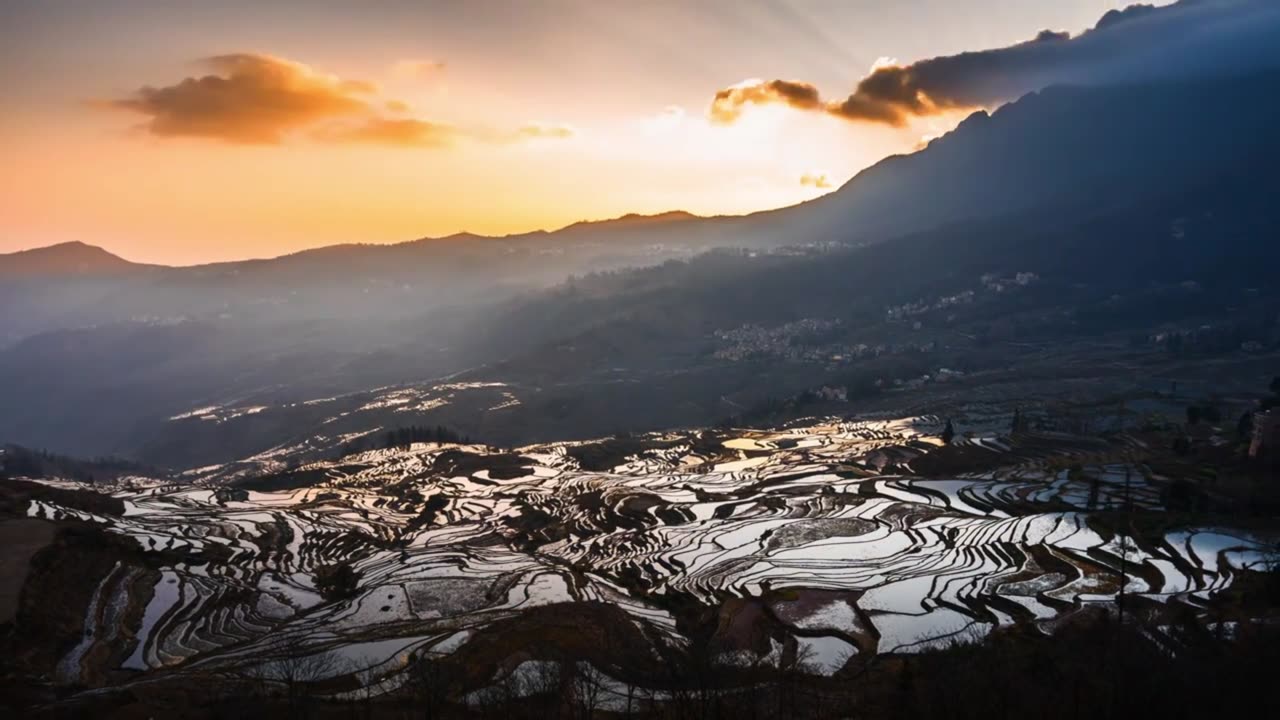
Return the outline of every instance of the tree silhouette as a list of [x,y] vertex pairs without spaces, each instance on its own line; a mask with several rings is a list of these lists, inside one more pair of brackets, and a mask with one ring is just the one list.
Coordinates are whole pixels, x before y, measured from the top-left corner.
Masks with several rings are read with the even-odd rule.
[[459,681],[457,668],[446,661],[443,654],[428,650],[416,653],[412,656],[406,684],[411,695],[424,720],[434,720],[447,714],[449,695],[454,684]]
[[955,437],[956,433],[951,419],[949,417],[942,432],[941,437],[943,443],[949,445]]
[[389,449],[399,447],[407,447],[417,442],[458,443],[465,443],[470,441],[457,432],[442,425],[431,427],[414,425],[393,430],[386,433],[384,446]]
[[1254,412],[1251,410],[1243,413],[1240,418],[1237,424],[1237,434],[1239,439],[1246,442],[1250,440],[1253,434],[1254,422]]
[[349,598],[356,594],[361,576],[361,572],[354,570],[349,563],[344,562],[334,565],[323,566],[317,569],[315,583],[317,589],[325,599],[331,601]]

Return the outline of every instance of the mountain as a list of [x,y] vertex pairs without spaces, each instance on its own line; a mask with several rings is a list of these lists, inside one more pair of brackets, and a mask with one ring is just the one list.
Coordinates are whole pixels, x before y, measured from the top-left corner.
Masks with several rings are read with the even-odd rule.
[[71,241],[50,246],[0,255],[0,278],[10,278],[34,276],[78,276],[125,273],[141,270],[149,266],[130,262],[111,253],[102,248],[76,241]]
[[605,228],[652,228],[656,226],[665,226],[669,227],[674,223],[682,223],[699,220],[704,218],[685,211],[676,210],[650,215],[632,213],[611,219],[595,221],[581,221],[567,226],[558,231],[562,233],[586,231]]
[[1280,73],[1269,71],[1240,77],[1116,86],[1055,86],[1028,95],[989,114],[979,111],[918,153],[888,158],[858,174],[837,191],[794,210],[779,211],[794,219],[795,231],[830,235],[841,240],[876,240],[921,231],[960,221],[994,217],[1075,197],[1100,202],[1192,185],[1231,168],[1249,156],[1274,150],[1271,129],[1280,118],[1280,102],[1257,94],[1280,87]]
[[797,206],[744,216],[704,218],[681,212],[573,224],[559,230],[489,238],[467,234],[388,245],[339,245],[274,258],[179,268],[157,268],[145,278],[120,279],[121,272],[141,269],[98,248],[72,243],[0,257],[0,278],[54,272],[71,285],[27,287],[22,294],[6,293],[7,306],[0,314],[11,342],[31,333],[138,318],[203,318],[243,314],[286,321],[340,317],[405,316],[438,308],[500,299],[554,285],[573,275],[655,265],[718,247],[769,249],[791,246],[871,243],[964,221],[993,218],[1054,203],[1093,203],[1185,187],[1228,170],[1243,157],[1268,151],[1280,106],[1264,89],[1280,86],[1275,71],[1235,78],[1106,87],[1053,87],[1027,96],[992,113],[978,112],[918,153],[891,157],[863,171],[834,193]]
[[[443,423],[497,443],[543,441],[635,429],[706,425],[724,419],[782,421],[795,398],[823,385],[844,388],[851,402],[828,409],[864,409],[915,402],[881,390],[950,368],[976,372],[1023,365],[1004,381],[1024,382],[1023,371],[1116,393],[1126,390],[1104,376],[1116,353],[1136,352],[1154,368],[1172,369],[1187,359],[1153,340],[1177,332],[1193,355],[1239,352],[1242,344],[1273,349],[1280,338],[1280,304],[1272,268],[1280,266],[1280,249],[1266,240],[1277,218],[1272,200],[1280,186],[1269,170],[1280,154],[1276,143],[1254,142],[1249,151],[1217,156],[1202,175],[1185,171],[1100,196],[1091,187],[1054,194],[1035,207],[965,220],[875,243],[798,253],[710,253],[683,263],[592,278],[502,305],[474,321],[471,355],[487,363],[456,379],[507,387],[478,394],[415,387],[303,408],[272,407],[224,425],[192,422],[169,426],[148,440],[146,458],[171,463],[194,447],[238,446],[247,454],[268,450],[276,439],[303,444],[315,428],[346,433],[404,422]],[[1266,379],[1246,354],[1239,359],[1242,392]],[[423,357],[428,348],[410,343],[388,353]],[[1055,393],[1042,383],[1020,391],[1047,398]],[[1200,93],[1201,86],[1166,87],[1163,93]],[[1027,123],[1048,123],[1053,117],[1026,115]],[[420,416],[406,410],[414,406],[433,408]],[[1042,112],[1060,114],[1053,104],[1041,104]],[[235,445],[251,435],[259,445]]]
[[[0,347],[38,333],[133,321],[162,322],[240,318],[254,323],[324,321],[337,318],[361,323],[371,316],[405,318],[445,307],[498,301],[517,294],[554,286],[572,275],[659,264],[707,250],[726,240],[718,228],[686,213],[667,213],[655,216],[632,215],[611,220],[577,223],[555,232],[534,232],[502,237],[487,237],[465,234],[386,245],[349,244],[324,247],[273,258],[180,267],[148,266],[129,263],[95,247],[72,243],[0,256]],[[742,246],[766,247],[777,240],[742,238]]]
[[[7,328],[31,329],[0,352],[0,385],[17,389],[0,397],[0,439],[53,450],[122,455],[176,467],[250,455],[323,432],[342,435],[404,424],[448,424],[473,437],[504,444],[751,417],[826,384],[855,389],[873,406],[877,388],[958,367],[984,373],[1024,356],[1052,377],[1061,358],[1088,351],[1092,369],[1106,364],[1101,347],[1158,353],[1149,338],[1194,335],[1197,348],[1272,347],[1279,314],[1273,268],[1280,264],[1272,234],[1280,143],[1270,131],[1280,119],[1280,73],[1128,86],[1050,88],[968,121],[915,154],[884,160],[823,199],[741,218],[633,217],[505,238],[454,237],[386,246],[337,246],[274,259],[156,271],[90,283],[0,283]],[[452,383],[506,384],[511,397],[429,390],[444,376]],[[203,406],[216,408],[209,421],[171,420]],[[426,387],[421,398],[393,395],[400,386]],[[1204,108],[1243,108],[1250,112],[1204,112]]]
[[[1259,87],[1280,87],[1280,73],[1207,81],[1099,88],[1055,87],[1028,96],[991,114],[978,113],[919,153],[884,160],[824,198],[799,206],[724,222],[772,225],[793,238],[838,240],[834,250],[795,257],[714,255],[663,271],[636,272],[604,283],[583,283],[510,309],[494,334],[510,345],[519,338],[556,338],[535,351],[543,360],[519,359],[511,364],[582,373],[586,366],[636,363],[702,343],[715,331],[750,323],[777,325],[819,315],[883,321],[885,308],[972,289],[984,274],[1008,276],[1029,272],[1066,283],[1120,292],[1195,279],[1245,290],[1271,286],[1274,245],[1266,240],[1276,213],[1269,200],[1277,189],[1272,169],[1280,159],[1280,141],[1265,128],[1280,120],[1280,101],[1250,98]],[[1177,108],[1225,107],[1250,100],[1251,113],[1175,112]]]
[[[1156,191],[1172,191],[1225,172],[1244,157],[1269,151],[1271,130],[1280,120],[1280,104],[1258,89],[1280,87],[1276,72],[1234,78],[1105,87],[1054,87],[1027,96],[992,113],[978,112],[918,153],[889,158],[864,171],[834,193],[798,206],[746,216],[703,218],[679,212],[578,223],[556,231],[487,238],[471,235],[424,239],[393,245],[341,245],[269,259],[156,270],[144,278],[119,278],[119,271],[138,267],[86,245],[65,245],[6,256],[7,276],[59,267],[68,286],[34,285],[11,297],[0,316],[12,340],[37,332],[143,318],[175,319],[238,316],[293,322],[343,317],[360,322],[371,316],[403,318],[446,307],[495,301],[554,285],[573,275],[660,264],[718,247],[763,249],[830,244],[867,244],[960,222],[1001,216],[1054,203],[1103,203]],[[1250,112],[1208,112],[1192,109],[1245,107]]]

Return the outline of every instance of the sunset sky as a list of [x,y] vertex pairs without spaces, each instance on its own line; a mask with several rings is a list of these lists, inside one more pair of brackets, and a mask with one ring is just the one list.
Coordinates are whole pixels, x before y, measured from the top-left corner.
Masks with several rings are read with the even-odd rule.
[[0,118],[0,253],[79,239],[134,260],[181,264],[274,255],[341,242],[393,242],[465,231],[498,234],[559,227],[580,220],[681,209],[701,214],[737,214],[800,202],[830,191],[868,164],[949,129],[978,103],[968,96],[890,107],[849,93],[876,67],[898,67],[928,58],[1023,43],[1045,30],[1081,32],[1122,3],[1103,0],[795,0],[416,2],[64,1],[0,0],[0,87],[7,104]]

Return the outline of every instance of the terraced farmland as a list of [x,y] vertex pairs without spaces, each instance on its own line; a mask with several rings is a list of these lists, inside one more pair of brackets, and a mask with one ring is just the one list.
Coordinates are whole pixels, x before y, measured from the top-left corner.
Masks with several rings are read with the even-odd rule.
[[[125,509],[114,517],[33,499],[29,517],[89,522],[136,542],[151,566],[117,563],[95,586],[84,620],[84,637],[57,662],[61,681],[103,685],[102,680],[211,671],[271,675],[287,658],[324,657],[337,694],[357,685],[388,693],[403,684],[413,657],[484,656],[477,687],[538,660],[542,644],[512,629],[564,607],[615,613],[628,624],[628,652],[641,663],[689,643],[687,607],[712,608],[717,617],[710,643],[722,662],[772,662],[802,656],[810,673],[835,674],[856,656],[917,651],[953,638],[984,635],[1001,626],[1050,628],[1083,608],[1113,608],[1122,590],[1131,603],[1201,609],[1241,573],[1264,563],[1263,541],[1240,532],[1203,526],[1138,537],[1114,533],[1095,514],[1159,508],[1168,481],[1125,459],[1142,449],[1136,440],[1025,433],[1009,438],[992,433],[940,446],[938,417],[839,423],[773,431],[704,431],[515,449],[428,444],[362,453],[262,478],[178,486],[140,480],[112,490]],[[329,579],[346,566],[352,583],[336,591]]]

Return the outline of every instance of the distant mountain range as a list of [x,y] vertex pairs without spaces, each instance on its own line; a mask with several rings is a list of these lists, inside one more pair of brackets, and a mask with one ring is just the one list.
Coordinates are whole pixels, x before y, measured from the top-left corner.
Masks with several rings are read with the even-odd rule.
[[[200,406],[286,403],[463,373],[468,380],[515,381],[534,394],[500,412],[456,407],[370,419],[381,424],[448,420],[472,436],[505,441],[709,421],[823,382],[855,383],[850,378],[977,358],[980,340],[1002,337],[1053,343],[1098,333],[1154,334],[1160,327],[1267,316],[1275,292],[1277,164],[1280,72],[1119,87],[1051,87],[988,113],[977,113],[920,152],[883,160],[828,196],[789,208],[739,217],[701,218],[680,212],[571,225],[560,230],[494,238],[463,235],[384,246],[343,244],[271,259],[178,268],[133,265],[91,246],[69,244],[0,257],[0,386],[18,389],[0,397],[0,440],[90,455],[113,452],[180,466],[195,434],[215,430],[222,441],[200,440],[204,447],[260,451],[328,416],[270,426],[271,410],[224,423],[172,423],[167,419]],[[914,347],[941,354],[935,358],[880,356],[841,366],[840,375],[764,355],[749,365],[725,360],[726,334],[748,325],[772,328],[814,319],[827,323],[822,347]],[[995,291],[1021,276],[1036,278],[1023,289]],[[1197,297],[1178,293],[1193,287],[1212,291]]]
[[27,276],[71,276],[110,275],[126,272],[170,271],[195,276],[212,272],[233,275],[247,269],[260,271],[283,269],[317,258],[364,257],[368,263],[409,252],[425,255],[459,243],[485,244],[507,248],[529,248],[549,243],[561,248],[569,241],[607,242],[616,247],[652,240],[648,233],[657,230],[666,234],[674,225],[707,219],[684,211],[671,211],[652,215],[632,214],[605,220],[576,222],[555,231],[536,231],[499,236],[484,236],[465,232],[442,237],[428,237],[394,244],[344,244],[314,248],[272,258],[212,263],[189,266],[170,266],[131,262],[95,245],[74,241],[9,253],[0,253],[0,279]]
[[866,244],[963,221],[997,217],[1049,204],[1080,200],[1097,203],[1184,187],[1230,170],[1249,156],[1266,157],[1280,109],[1275,102],[1259,99],[1258,89],[1277,87],[1277,74],[1263,73],[1238,79],[1094,88],[1057,87],[1027,96],[992,113],[978,112],[920,152],[888,158],[858,174],[836,192],[801,205],[743,216],[704,218],[681,212],[576,223],[556,231],[489,237],[464,234],[385,245],[337,245],[272,258],[176,268],[133,264],[90,245],[71,243],[0,256],[0,277],[11,283],[37,275],[61,281],[4,294],[8,304],[0,313],[8,343],[35,332],[154,316],[196,318],[245,312],[285,319],[379,316],[493,299],[556,284],[570,275],[656,264],[718,247],[765,249],[826,244]]

